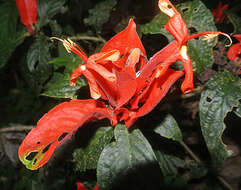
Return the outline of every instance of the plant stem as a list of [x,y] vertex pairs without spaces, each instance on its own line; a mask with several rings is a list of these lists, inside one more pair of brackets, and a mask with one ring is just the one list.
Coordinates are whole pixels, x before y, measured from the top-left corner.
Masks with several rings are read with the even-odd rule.
[[0,133],[14,132],[18,132],[29,131],[34,127],[32,126],[15,126],[17,127],[14,126],[12,127],[2,128],[0,129]]
[[98,36],[99,37],[87,36],[78,35],[76,36],[70,37],[71,40],[86,40],[100,42],[106,43],[106,42],[102,37]]
[[[196,156],[194,152],[192,152],[192,151],[185,143],[184,141],[179,141],[179,142],[190,155],[195,161],[201,165],[203,165],[202,161],[199,159],[197,155]],[[219,181],[223,184],[224,187],[229,190],[234,190],[232,187],[223,177],[219,176],[217,177]]]

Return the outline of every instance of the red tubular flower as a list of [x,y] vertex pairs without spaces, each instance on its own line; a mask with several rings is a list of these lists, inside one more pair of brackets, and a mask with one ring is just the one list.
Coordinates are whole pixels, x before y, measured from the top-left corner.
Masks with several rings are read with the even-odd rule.
[[37,169],[46,163],[50,158],[54,151],[61,143],[70,138],[75,131],[85,123],[91,121],[95,119],[99,119],[108,118],[114,126],[117,121],[111,110],[106,107],[104,103],[96,100],[73,100],[69,102],[62,103],[55,107],[42,117],[38,122],[36,128],[32,129],[22,143],[18,151],[19,159],[25,164],[27,168],[33,170]]
[[229,6],[228,4],[222,5],[222,2],[219,2],[218,7],[216,9],[212,10],[212,12],[214,19],[215,23],[222,23],[226,16],[226,15],[223,11],[223,10],[227,10],[228,6]]
[[[77,190],[88,190],[82,183],[78,182],[76,182],[77,188]],[[97,183],[93,189],[94,190],[99,190],[98,185],[97,187]]]
[[34,33],[33,26],[37,21],[37,0],[16,0],[18,10],[20,14],[21,21],[27,28],[30,34],[32,34]]
[[241,34],[237,34],[233,36],[240,42],[238,43],[237,43],[231,46],[228,51],[227,54],[228,58],[233,61],[238,60],[240,59],[241,53]]

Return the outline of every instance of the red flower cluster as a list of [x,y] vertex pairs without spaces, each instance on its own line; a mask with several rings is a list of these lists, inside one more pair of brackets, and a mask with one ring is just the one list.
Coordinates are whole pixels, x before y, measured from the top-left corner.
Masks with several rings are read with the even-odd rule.
[[[133,20],[131,19],[127,28],[115,36],[107,42],[100,52],[88,57],[75,43],[70,40],[63,40],[55,38],[62,41],[68,52],[74,52],[86,63],[81,65],[75,70],[70,78],[70,85],[74,86],[78,78],[83,75],[88,81],[92,99],[84,100],[74,100],[59,104],[42,117],[37,124],[37,127],[31,130],[20,146],[18,153],[21,161],[30,169],[37,169],[46,163],[54,152],[55,148],[67,139],[71,137],[74,132],[85,123],[97,119],[108,118],[114,126],[118,121],[124,121],[128,128],[140,117],[150,112],[162,99],[174,83],[184,75],[185,77],[180,89],[185,93],[193,91],[193,73],[191,61],[188,55],[187,41],[200,36],[204,36],[204,39],[209,39],[223,33],[217,32],[206,32],[189,36],[186,24],[174,6],[167,0],[160,0],[158,5],[161,11],[170,17],[165,27],[176,39],[163,49],[155,54],[148,62],[145,50],[136,32],[136,26]],[[170,66],[177,61],[181,61],[184,67],[184,71],[171,70]],[[34,154],[30,160],[30,154]]]
[[[88,190],[82,183],[78,182],[76,182],[77,188],[77,190]],[[93,189],[94,190],[99,190],[98,185],[97,187],[97,183]]]
[[226,16],[226,15],[223,11],[223,10],[227,10],[229,5],[228,4],[222,5],[222,2],[219,2],[218,7],[216,9],[212,10],[212,12],[214,19],[215,23],[222,23]]
[[228,58],[233,61],[237,61],[235,60],[239,61],[241,58],[241,34],[235,34],[237,35],[232,35],[240,42],[233,45],[231,46],[233,47],[230,47],[227,53]]
[[16,0],[17,5],[19,13],[20,13],[21,22],[26,26],[30,34],[32,34],[34,33],[33,26],[37,21],[37,0]]

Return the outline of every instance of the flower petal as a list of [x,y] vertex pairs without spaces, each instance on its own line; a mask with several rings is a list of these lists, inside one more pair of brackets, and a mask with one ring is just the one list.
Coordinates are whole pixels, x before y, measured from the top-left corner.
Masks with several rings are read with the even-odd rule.
[[90,99],[91,100],[72,100],[72,101],[59,104],[42,117],[37,124],[37,127],[31,130],[22,143],[19,148],[18,153],[20,160],[25,164],[28,169],[35,170],[45,164],[50,158],[56,148],[57,147],[66,140],[70,138],[75,131],[85,123],[92,120],[96,119],[100,119],[107,118],[112,122],[112,126],[116,124],[116,118],[113,114],[111,110],[106,107],[105,104],[99,101]]
[[137,33],[136,32],[136,25],[133,20],[134,19],[130,19],[128,27],[110,39],[104,46],[101,51],[101,52],[105,52],[110,51],[114,49],[119,50],[121,55],[123,55],[130,51],[131,49],[135,48],[139,48],[145,56],[146,54],[146,53],[141,41]]

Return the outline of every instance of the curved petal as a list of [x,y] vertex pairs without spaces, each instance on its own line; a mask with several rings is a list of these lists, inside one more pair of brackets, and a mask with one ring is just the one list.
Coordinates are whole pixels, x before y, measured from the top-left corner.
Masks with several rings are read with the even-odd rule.
[[31,26],[37,22],[37,1],[35,0],[16,0],[18,10],[19,10],[21,21],[27,28],[30,34],[33,34],[33,26]]
[[235,44],[231,47],[229,49],[227,53],[227,55],[230,60],[234,60],[239,57],[239,54],[241,54],[241,44],[240,43],[236,43],[238,44]]
[[110,109],[107,108],[104,103],[99,101],[90,99],[91,100],[72,100],[72,101],[59,104],[42,117],[37,124],[37,127],[31,130],[22,143],[19,148],[18,153],[20,160],[25,164],[28,169],[35,170],[45,164],[50,158],[54,151],[61,143],[70,138],[75,131],[85,123],[92,120],[96,119],[100,119],[107,118],[112,122],[112,126],[116,124],[116,118]]
[[130,52],[131,49],[135,48],[139,48],[145,56],[146,54],[146,53],[141,41],[137,33],[136,32],[136,25],[133,20],[134,19],[130,19],[128,27],[110,39],[104,46],[101,51],[102,52],[110,51],[114,49],[119,50],[122,55],[127,54],[125,53]]

